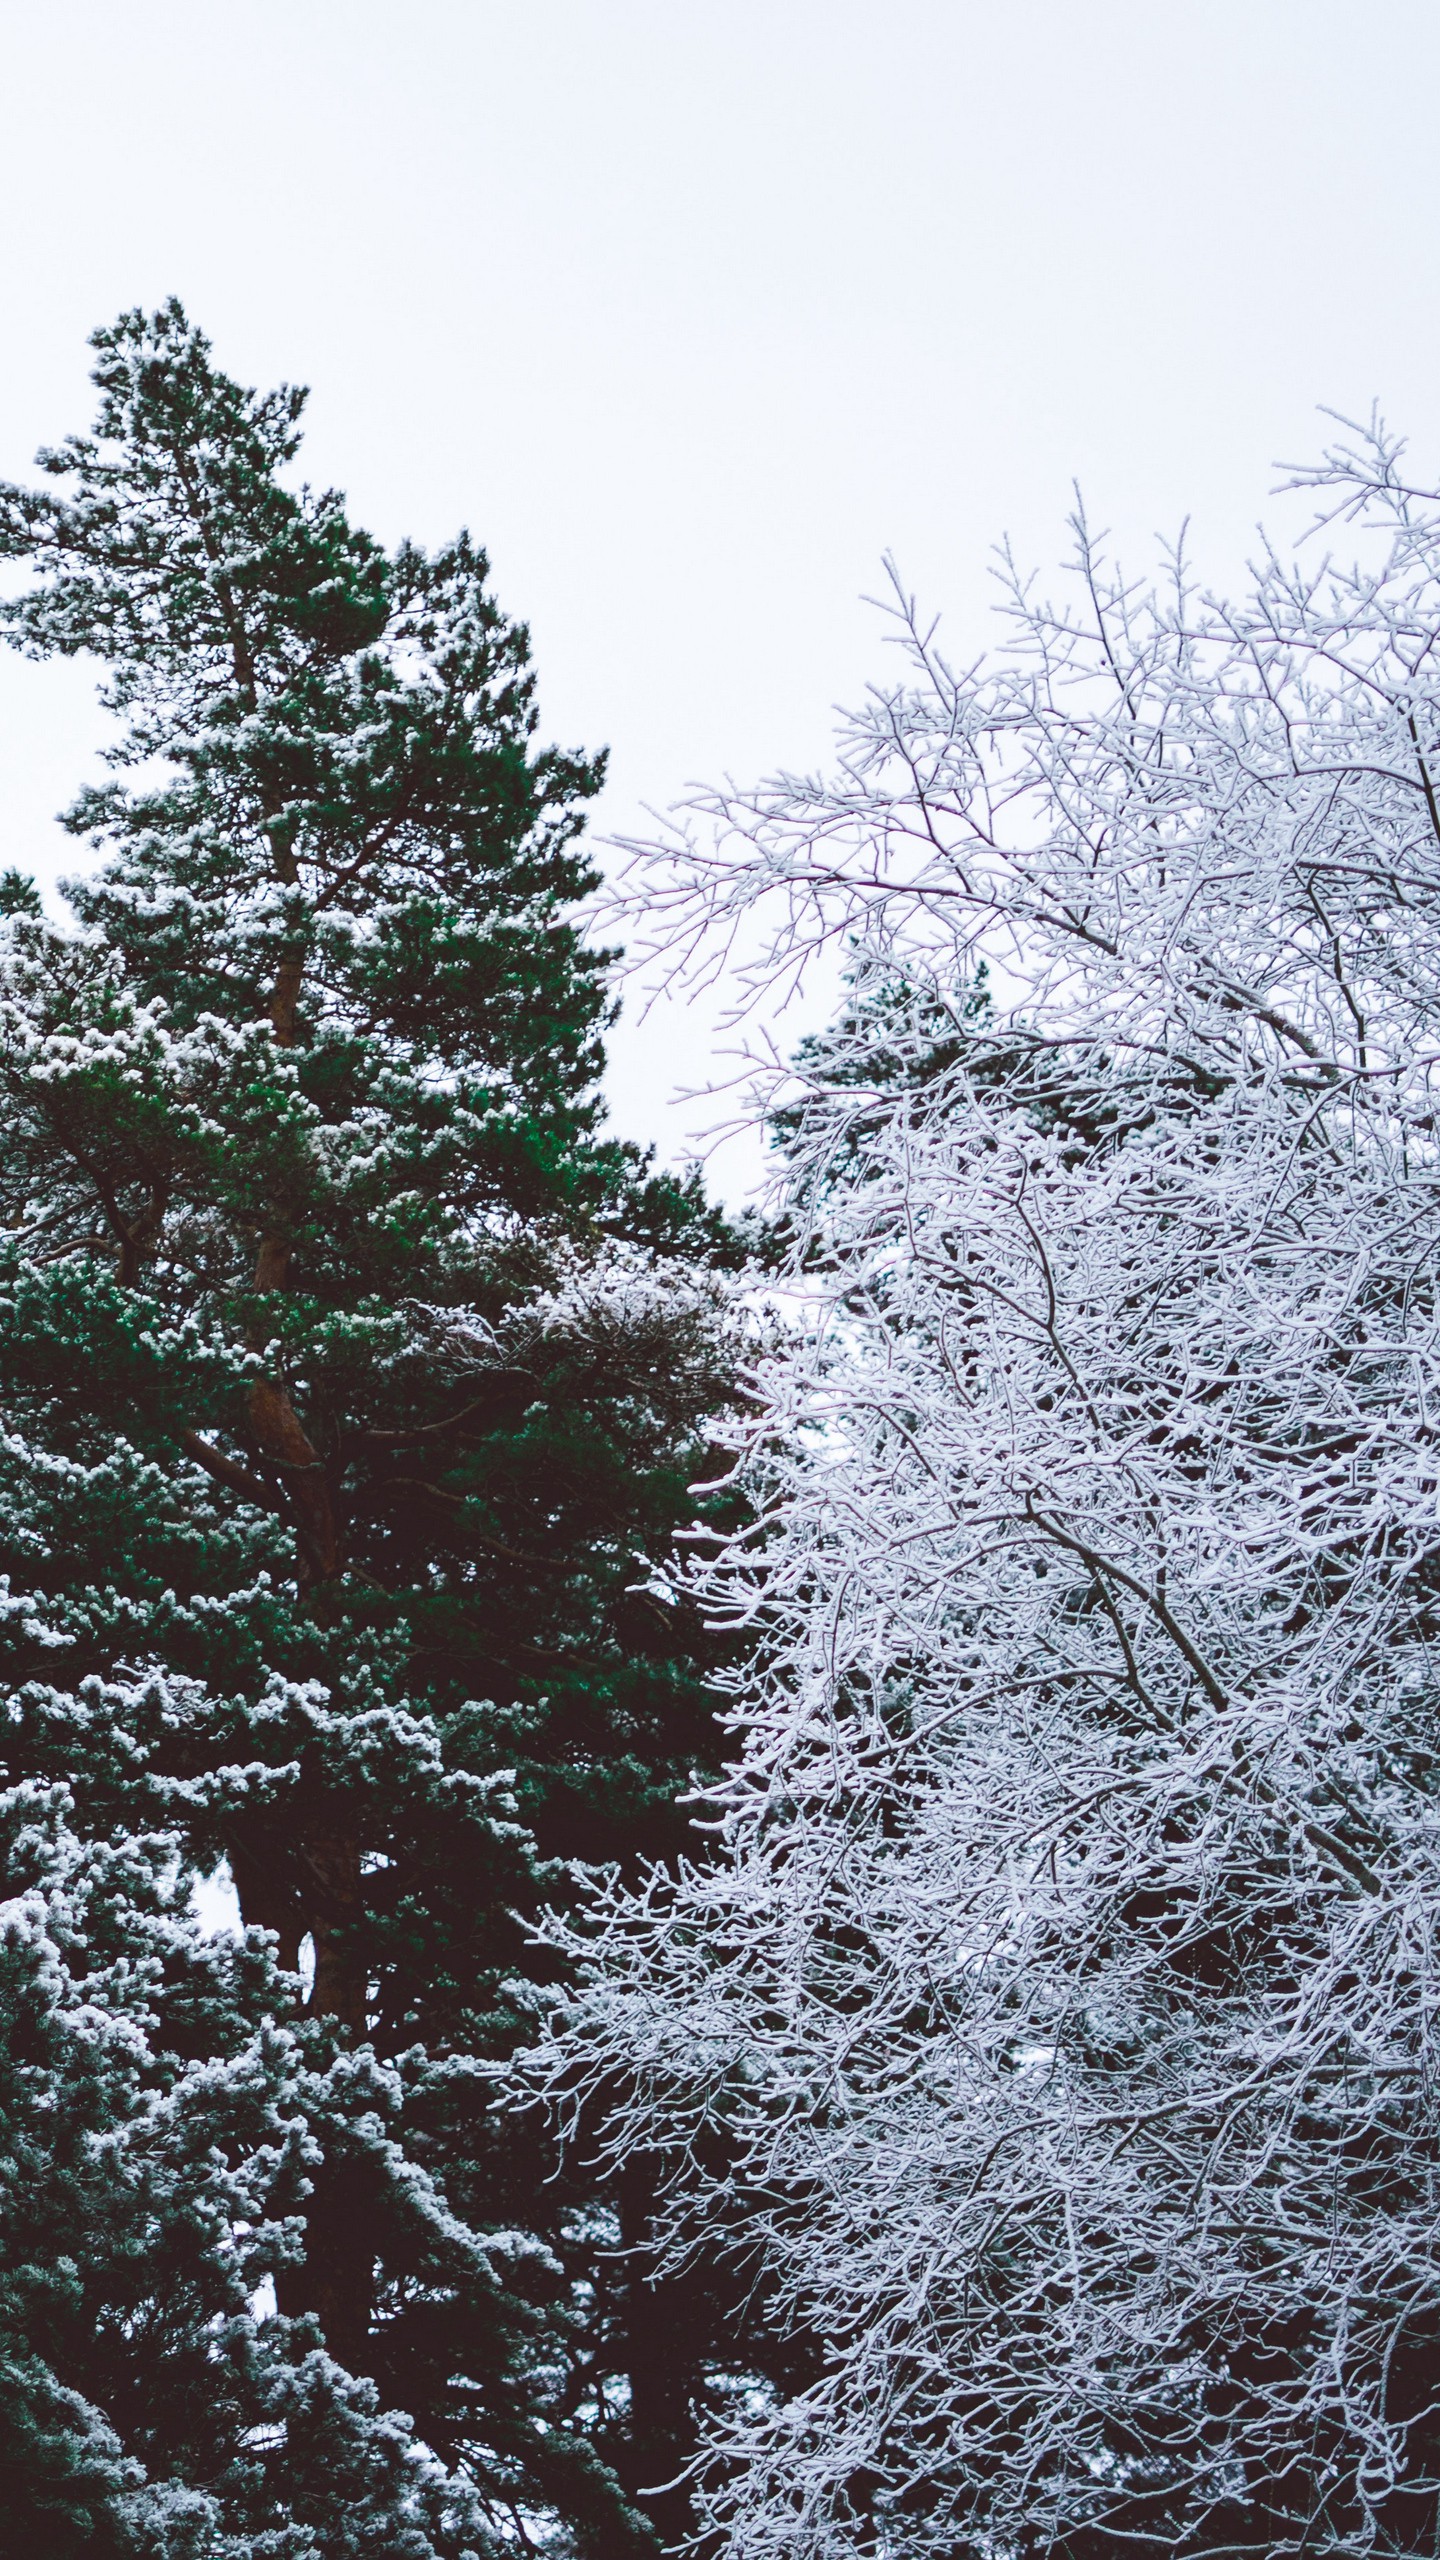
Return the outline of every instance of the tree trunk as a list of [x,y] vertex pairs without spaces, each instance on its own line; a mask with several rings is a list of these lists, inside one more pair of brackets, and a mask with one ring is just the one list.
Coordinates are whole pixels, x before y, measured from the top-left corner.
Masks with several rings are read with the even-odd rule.
[[688,2485],[676,2479],[695,2451],[694,2375],[683,2284],[652,2272],[648,2244],[653,2218],[653,2178],[648,2166],[623,2173],[620,2200],[622,2240],[628,2254],[623,2319],[630,2411],[628,2456],[617,2468],[624,2488],[650,2522],[666,2550],[681,2545],[695,2531],[693,2503]]
[[367,2162],[331,2159],[319,2172],[307,2215],[305,2261],[297,2273],[304,2284],[306,2307],[317,2316],[329,2353],[350,2372],[363,2375],[370,2369],[370,2341],[375,2299],[375,2261],[372,2243],[364,2236],[373,2214],[374,2200]]
[[335,2017],[351,2034],[363,2035],[367,2022],[367,1969],[358,1938],[363,1914],[359,1830],[341,1813],[309,1832],[301,1856],[313,1888],[305,1897],[316,1962],[310,2005],[316,2012]]
[[337,1512],[324,1462],[305,1430],[284,1387],[269,1377],[255,1379],[248,1395],[249,1420],[261,1453],[281,1475],[296,1536],[297,1583],[302,1596],[337,1578],[344,1564]]
[[366,2162],[331,2158],[319,2167],[306,2210],[306,2248],[302,2262],[278,2271],[276,2282],[277,2307],[288,2318],[316,2317],[328,2352],[352,2374],[364,2375],[370,2367],[370,2340],[375,2298],[375,2261],[372,2247],[363,2236],[372,2218],[374,2201]]
[[300,1947],[306,1924],[302,1905],[287,1871],[283,1852],[277,1856],[267,1846],[233,1835],[229,1843],[229,1862],[244,1925],[273,1931],[278,1940],[279,1963],[289,1972],[298,1971]]
[[[241,1849],[233,1866],[245,1921],[277,1930],[282,1964],[295,1971],[304,1934],[312,1938],[316,1969],[307,2007],[356,2039],[366,2033],[368,1978],[362,1943],[361,1847],[358,1826],[344,1808],[333,1808],[311,1822],[271,1860],[263,1848]],[[305,2259],[277,2279],[277,2302],[288,2316],[315,2314],[331,2355],[353,2373],[366,2371],[376,2283],[370,2197],[364,2162],[330,2156],[318,2166],[307,2209]],[[280,1479],[295,1537],[296,1584],[302,1603],[320,1617],[345,1565],[341,1522],[327,1468],[281,1380],[262,1374],[248,1389],[248,1418],[258,1453]],[[278,957],[269,1013],[277,1047],[294,1046],[304,967],[303,945],[287,944]],[[257,1295],[278,1295],[289,1286],[294,1246],[279,1223],[261,1233],[253,1277]],[[279,881],[294,886],[299,874],[284,822],[274,818],[268,828]]]

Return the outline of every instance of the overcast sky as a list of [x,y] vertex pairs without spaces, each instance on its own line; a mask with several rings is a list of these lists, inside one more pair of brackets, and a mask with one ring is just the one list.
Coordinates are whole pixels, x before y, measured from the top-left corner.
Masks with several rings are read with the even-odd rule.
[[[602,831],[702,780],[820,758],[832,710],[883,665],[868,593],[890,548],[961,652],[984,637],[987,546],[1008,530],[1026,554],[1055,556],[1074,477],[1132,557],[1188,513],[1202,565],[1232,574],[1282,458],[1314,450],[1321,402],[1363,412],[1376,397],[1440,478],[1440,10],[1418,0],[635,0],[71,0],[5,9],[0,473],[23,477],[35,445],[88,422],[86,332],[122,307],[178,291],[242,378],[313,384],[307,464],[385,538],[438,539],[466,521],[491,552],[501,601],[532,624],[549,732],[613,751]],[[83,670],[0,662],[0,858],[54,874],[53,812],[74,793],[101,732]],[[675,1155],[697,1115],[666,1096],[706,1072],[706,1019],[672,1012],[620,1036],[611,1079],[617,1120]]]

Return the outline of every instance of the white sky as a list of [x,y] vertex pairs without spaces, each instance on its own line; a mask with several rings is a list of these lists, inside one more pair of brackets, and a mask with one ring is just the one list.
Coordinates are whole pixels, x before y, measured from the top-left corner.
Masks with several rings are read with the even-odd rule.
[[[1364,410],[1375,396],[1440,474],[1440,10],[1414,0],[584,0],[18,0],[4,19],[1,473],[23,478],[36,444],[88,423],[86,332],[122,307],[178,291],[243,379],[313,384],[307,464],[385,538],[439,539],[464,520],[491,551],[501,601],[532,623],[548,733],[613,751],[600,828],[626,829],[690,780],[820,758],[831,711],[883,664],[865,594],[888,547],[961,652],[984,636],[986,548],[1008,529],[1024,553],[1053,558],[1073,476],[1132,557],[1189,513],[1202,566],[1231,575],[1273,479],[1272,461],[1314,449],[1317,403]],[[0,661],[0,857],[52,874],[60,849],[50,815],[74,793],[101,731],[84,670]],[[698,1114],[666,1097],[705,1076],[711,1026],[694,1008],[621,1032],[611,1077],[617,1121],[677,1154]],[[742,1146],[716,1169],[733,1189],[754,1159]]]

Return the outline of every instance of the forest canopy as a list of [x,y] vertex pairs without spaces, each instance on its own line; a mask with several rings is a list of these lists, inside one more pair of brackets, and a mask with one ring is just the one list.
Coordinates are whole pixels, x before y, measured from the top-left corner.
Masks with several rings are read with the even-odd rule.
[[240,386],[176,303],[96,332],[97,422],[0,495],[11,643],[94,663],[114,722],[107,781],[76,798],[63,914],[17,872],[0,882],[0,1645],[0,2459],[20,2540],[67,2560],[485,2560],[531,2548],[584,2560],[1090,2560],[1422,2554],[1440,2548],[1437,1597],[1440,1593],[1440,504],[1381,427],[1354,432],[1299,478],[1317,522],[1228,600],[1204,593],[1177,552],[1137,584],[1078,521],[1061,601],[1010,575],[993,653],[959,672],[896,584],[901,670],[841,726],[832,772],[699,796],[599,904],[641,962],[761,1001],[831,954],[844,994],[759,1096],[776,1175],[765,1218],[738,1224],[606,1130],[598,1082],[616,997],[583,830],[603,760],[543,743],[529,646],[472,539],[386,551],[297,473],[303,394]]

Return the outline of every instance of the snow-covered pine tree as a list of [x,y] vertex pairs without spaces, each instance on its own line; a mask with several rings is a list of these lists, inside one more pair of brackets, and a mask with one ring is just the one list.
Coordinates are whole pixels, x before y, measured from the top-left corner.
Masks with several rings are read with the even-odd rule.
[[[31,576],[3,608],[14,644],[98,659],[120,724],[111,785],[85,793],[66,823],[102,858],[70,886],[73,926],[52,925],[26,881],[9,877],[2,997],[0,1566],[5,1570],[4,2008],[1,2347],[12,2384],[6,2486],[50,2519],[32,2547],[307,2560],[481,2550],[540,2513],[596,2554],[653,2544],[627,2495],[675,2468],[687,2341],[658,2346],[639,2273],[609,2260],[594,2192],[551,2182],[544,2147],[490,2115],[476,2069],[522,2033],[524,1948],[512,1918],[560,1861],[661,1849],[708,1726],[692,1613],[655,1583],[727,1365],[713,1266],[732,1246],[693,1188],[657,1179],[597,1126],[605,977],[572,917],[594,877],[575,840],[600,764],[537,745],[526,632],[499,612],[471,542],[386,555],[328,494],[293,482],[302,394],[242,390],[175,304],[97,333],[97,428],[42,457],[46,485],[0,497],[0,549]],[[190,1908],[195,1878],[229,1869],[252,1940],[207,1937]]]
[[733,1679],[737,1762],[714,1800],[724,1857],[601,1899],[587,1931],[553,1930],[592,1970],[525,2080],[561,2099],[623,2089],[612,2139],[669,2170],[675,2252],[728,2230],[823,2353],[806,2387],[741,2409],[712,2439],[708,2514],[736,2560],[1221,2554],[1416,2555],[1440,2549],[1440,1753],[1437,1749],[1440,1323],[1440,494],[1408,485],[1397,446],[1375,431],[1307,475],[1362,547],[1357,568],[1268,554],[1238,606],[1127,586],[1080,530],[1076,608],[1052,612],[1015,582],[1007,652],[957,675],[904,610],[907,669],[846,731],[838,776],[711,803],[719,828],[644,864],[636,900],[676,951],[718,923],[791,975],[806,950],[849,937],[856,978],[835,1034],[808,1049],[779,1115],[789,1153],[793,1332],[736,1447],[757,1519],[707,1574],[709,1602],[751,1640]]

